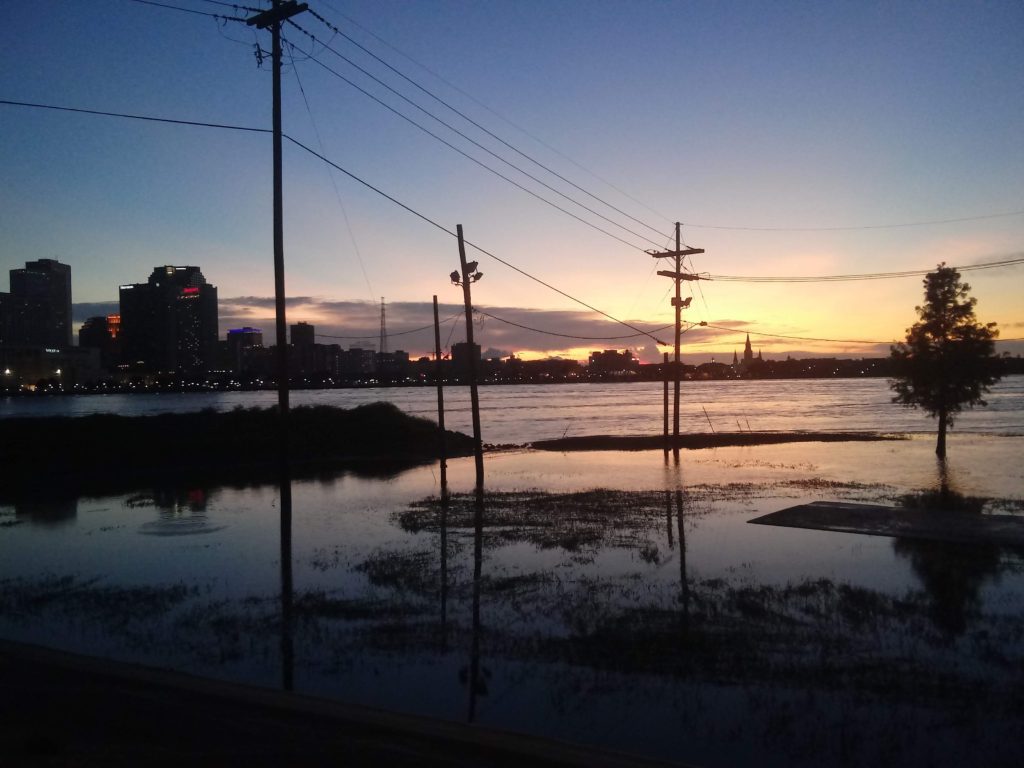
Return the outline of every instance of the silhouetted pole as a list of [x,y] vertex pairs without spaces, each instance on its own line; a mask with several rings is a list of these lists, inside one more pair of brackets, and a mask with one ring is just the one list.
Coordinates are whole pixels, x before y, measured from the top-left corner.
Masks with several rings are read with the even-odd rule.
[[466,259],[462,225],[457,226],[457,235],[461,268],[461,284],[464,295],[467,342],[468,352],[468,375],[470,388],[474,444],[475,450],[476,482],[477,489],[482,489],[484,473],[477,379],[477,368],[474,351],[472,304],[470,287],[471,283],[478,281],[482,275],[476,268],[477,262],[467,263]]
[[435,378],[437,390],[437,399],[439,436],[441,492],[443,497],[447,492],[447,481],[446,472],[447,468],[446,455],[446,436],[445,429],[443,383],[441,368],[441,349],[439,319],[437,298],[434,294],[433,299],[434,331],[435,341]]
[[657,271],[658,276],[665,276],[673,278],[675,282],[675,294],[672,300],[675,312],[674,357],[673,364],[674,374],[673,444],[678,447],[680,411],[680,373],[681,310],[689,305],[690,299],[683,301],[681,297],[681,282],[700,279],[696,274],[682,272],[682,257],[692,255],[704,253],[704,249],[690,248],[681,250],[681,223],[675,222],[675,250],[666,252],[646,251],[654,258],[674,257],[675,271]]
[[441,583],[441,644],[442,650],[447,650],[447,600],[448,580],[447,559],[448,555],[447,534],[447,516],[449,504],[449,498],[446,492],[441,492],[440,529],[441,569],[440,573]]
[[273,135],[273,224],[278,393],[279,414],[282,425],[282,441],[287,442],[287,419],[289,408],[288,353],[285,302],[283,220],[281,85],[281,60],[282,56],[280,28],[283,21],[308,9],[308,5],[290,0],[272,0],[272,8],[248,19],[247,24],[262,29],[270,28],[272,36],[272,77],[273,99],[272,129]]
[[289,692],[293,687],[294,652],[292,634],[293,592],[292,555],[292,511],[291,484],[288,469],[288,428],[289,394],[287,330],[285,306],[283,215],[281,86],[281,43],[280,26],[283,21],[307,9],[308,5],[290,0],[272,0],[272,8],[248,19],[246,24],[262,29],[270,29],[272,36],[272,78],[273,100],[272,113],[273,155],[273,226],[278,393],[280,431],[280,521],[282,632],[281,636],[282,658],[282,687]]
[[294,615],[292,545],[292,506],[291,479],[286,466],[280,477],[280,563],[281,585],[281,641],[282,687],[285,691],[292,691],[294,687],[294,644],[293,637]]
[[669,444],[669,373],[670,369],[669,364],[669,355],[666,351],[663,355],[664,396],[663,397],[663,433],[666,451]]
[[482,562],[482,537],[483,491],[478,487],[475,494],[474,515],[474,561],[472,603],[472,623],[470,665],[468,678],[469,682],[468,723],[476,722],[477,696],[486,692],[480,673],[480,637],[481,631],[480,616]]
[[683,516],[683,503],[682,492],[677,489],[675,493],[676,499],[677,522],[679,546],[680,576],[681,591],[680,596],[680,600],[683,606],[683,610],[684,626],[688,621],[689,599],[689,591],[686,570],[686,543]]

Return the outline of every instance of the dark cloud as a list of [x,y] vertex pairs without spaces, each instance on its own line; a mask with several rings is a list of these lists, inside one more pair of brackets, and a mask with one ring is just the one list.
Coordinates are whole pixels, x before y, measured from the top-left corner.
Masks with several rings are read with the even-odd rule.
[[[486,315],[477,315],[474,333],[475,340],[484,350],[485,358],[527,352],[585,358],[587,350],[630,349],[644,362],[659,362],[670,346],[660,347],[649,337],[588,311],[531,309],[515,307],[481,306]],[[378,346],[380,330],[380,304],[366,301],[334,301],[308,296],[291,297],[286,302],[288,323],[307,322],[315,326],[318,342],[352,346]],[[432,354],[434,347],[432,302],[387,302],[385,308],[389,351],[403,350],[415,356]],[[691,363],[732,356],[722,348],[733,344],[741,354],[743,339],[738,335],[756,327],[749,321],[726,319],[714,321],[715,328],[694,326],[682,335],[683,359]],[[219,298],[220,338],[231,328],[253,326],[263,328],[265,343],[273,344],[275,300],[271,297],[241,296]],[[440,303],[441,343],[447,350],[454,343],[466,340],[462,303]],[[118,312],[118,302],[77,303],[73,307],[74,320],[79,323],[88,317]],[[673,341],[672,327],[663,322],[654,323],[632,318],[629,323],[669,344]],[[870,348],[857,346],[857,353],[837,353],[841,356],[886,356],[889,350],[886,344]],[[788,354],[794,357],[837,356],[834,351],[792,349]],[[762,344],[777,349],[779,340],[751,335],[755,353]],[[787,353],[771,352],[764,357],[784,358]],[[1005,328],[1024,327],[1024,322],[1001,326]],[[800,330],[792,330],[794,336],[802,335]]]

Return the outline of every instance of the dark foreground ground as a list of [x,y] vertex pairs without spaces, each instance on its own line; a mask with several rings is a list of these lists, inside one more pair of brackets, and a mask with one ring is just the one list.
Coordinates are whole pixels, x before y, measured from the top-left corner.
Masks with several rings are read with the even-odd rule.
[[74,766],[114,768],[122,766],[412,766],[651,766],[663,765],[560,743],[460,724],[395,714],[146,668],[130,666],[0,641],[0,766]]

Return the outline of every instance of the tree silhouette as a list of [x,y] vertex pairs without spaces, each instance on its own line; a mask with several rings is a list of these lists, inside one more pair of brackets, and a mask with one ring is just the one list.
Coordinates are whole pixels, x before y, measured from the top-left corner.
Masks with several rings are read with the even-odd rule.
[[896,392],[893,401],[909,407],[919,407],[938,420],[938,435],[936,453],[941,460],[946,457],[946,431],[964,406],[987,405],[982,396],[1000,377],[997,360],[994,356],[994,339],[998,334],[996,323],[980,324],[975,317],[974,308],[977,300],[969,296],[970,286],[961,282],[959,271],[942,263],[924,278],[925,303],[915,308],[920,318],[907,332],[906,341],[892,345],[891,351],[895,372],[891,387]]

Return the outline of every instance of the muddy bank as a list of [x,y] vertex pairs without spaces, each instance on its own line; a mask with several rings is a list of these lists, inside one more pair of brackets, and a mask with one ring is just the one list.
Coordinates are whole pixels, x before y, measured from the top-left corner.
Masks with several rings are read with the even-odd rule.
[[[0,499],[82,493],[114,493],[172,479],[242,485],[277,481],[281,443],[281,432],[276,409],[240,408],[226,412],[206,411],[130,417],[110,414],[70,417],[3,419],[0,459],[6,471]],[[409,416],[390,403],[374,403],[349,409],[326,406],[305,406],[291,409],[287,437],[292,477],[313,477],[347,470],[372,476],[387,475],[438,458],[441,438],[436,424],[428,419]],[[471,455],[473,439],[461,433],[446,431],[448,456]]]
[[737,446],[748,446],[800,442],[844,442],[901,440],[907,438],[903,435],[866,432],[717,432],[713,433],[692,433],[681,435],[673,442],[672,437],[667,440],[661,435],[621,436],[602,435],[571,437],[533,442],[529,446],[537,450],[558,451],[593,451],[616,450],[635,451],[671,448],[694,449]]

